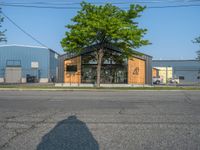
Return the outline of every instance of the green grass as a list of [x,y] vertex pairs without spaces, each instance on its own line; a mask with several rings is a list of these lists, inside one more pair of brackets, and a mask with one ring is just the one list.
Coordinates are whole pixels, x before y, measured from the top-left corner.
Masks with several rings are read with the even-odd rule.
[[26,90],[43,90],[41,89],[48,90],[80,90],[200,90],[200,88],[199,86],[195,87],[186,87],[188,86],[183,87],[167,86],[162,86],[164,87],[159,86],[155,87],[109,87],[111,88],[105,87],[107,88],[103,87],[98,88],[94,87],[56,87],[53,85],[29,85],[23,84],[25,85],[0,85],[0,88],[3,89],[14,89],[18,90],[22,89]]

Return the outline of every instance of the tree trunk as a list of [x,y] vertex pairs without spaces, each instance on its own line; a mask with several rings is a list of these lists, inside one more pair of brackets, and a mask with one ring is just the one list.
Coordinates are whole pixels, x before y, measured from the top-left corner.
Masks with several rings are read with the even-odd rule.
[[101,71],[102,59],[104,54],[103,49],[99,49],[101,50],[98,50],[97,55],[97,77],[96,84],[97,82],[96,87],[98,87],[99,89],[100,85],[101,75]]

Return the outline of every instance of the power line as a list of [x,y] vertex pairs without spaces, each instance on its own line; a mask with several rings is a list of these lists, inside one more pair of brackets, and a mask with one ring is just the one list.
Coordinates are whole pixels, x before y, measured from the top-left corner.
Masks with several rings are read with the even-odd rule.
[[[16,7],[32,8],[41,8],[56,9],[81,9],[81,7],[66,7],[68,6],[64,7],[57,6],[59,7],[55,6],[45,6],[29,5],[22,5],[6,4],[0,4],[1,5],[3,6]],[[179,8],[184,7],[199,7],[200,5],[200,4],[190,4],[186,5],[173,5],[157,6],[152,6],[146,7],[150,9],[161,8],[173,8],[177,7],[175,8],[181,7]],[[128,9],[128,7],[122,7],[120,8]]]
[[199,7],[200,5],[200,4],[196,4],[192,5],[193,4],[189,5],[174,5],[160,6],[151,6],[146,8],[154,9],[155,7],[155,9],[158,8],[177,8],[190,7]]
[[41,42],[34,37],[23,29],[18,25],[10,18],[3,12],[1,10],[2,15],[7,19],[20,30],[25,34],[35,41],[36,42],[42,46],[48,48],[49,49],[46,45]]
[[[79,5],[82,3],[78,2],[1,2],[1,4],[16,5],[36,5],[34,4],[39,5]],[[104,4],[108,3],[115,4],[123,4],[138,3],[145,3],[143,4],[148,3],[171,3],[184,2],[186,1],[184,0],[164,0],[166,1],[158,0],[150,0],[146,1],[133,1],[129,2],[125,1],[127,2],[122,1],[120,2],[121,1],[117,2],[89,2],[92,4]],[[185,2],[200,2],[196,0],[189,0],[187,1]]]
[[[126,1],[110,2],[90,2],[88,3],[95,4],[103,4],[107,3],[118,4],[123,4],[138,3],[180,3],[181,1],[181,3],[185,2],[183,3],[188,3],[192,2],[192,3],[196,2],[200,2],[200,0],[145,0],[147,1],[141,0],[136,0],[134,1],[129,1],[131,2]],[[38,1],[34,2],[0,2],[3,4],[26,4],[24,5],[30,4],[45,5],[73,5],[82,4],[79,2],[57,2],[59,1],[53,2],[47,2]]]
[[14,7],[18,7],[31,8],[42,8],[55,9],[80,9],[80,7],[63,7],[49,6],[43,6],[29,5],[19,5],[5,4],[0,4],[0,5],[5,6]]
[[[75,5],[79,5],[82,3],[80,2],[57,2],[59,1],[53,2],[47,2],[38,1],[34,2],[0,2],[0,5],[4,6],[19,7],[25,7],[40,8],[44,8],[61,9],[80,9],[80,6],[78,7]],[[186,7],[182,4],[186,5],[187,4],[186,8],[187,7],[196,6],[195,4],[200,4],[200,0],[136,0],[132,1],[124,1],[112,2],[108,2],[109,3],[110,3],[114,5],[121,5],[134,4],[132,3],[139,4],[166,4],[162,6],[151,6],[148,8],[153,7],[154,9],[154,7],[158,8],[159,7],[163,8],[164,7],[178,7],[176,6],[182,7]],[[95,1],[97,2],[91,2],[89,3],[99,5],[103,4],[106,4],[107,2],[102,2]],[[177,5],[170,5],[168,4],[173,4],[172,3]],[[69,6],[71,7],[68,7]]]

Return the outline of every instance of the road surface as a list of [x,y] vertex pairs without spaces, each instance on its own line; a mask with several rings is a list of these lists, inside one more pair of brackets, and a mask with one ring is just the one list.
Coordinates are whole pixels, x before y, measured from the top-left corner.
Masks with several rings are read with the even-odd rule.
[[5,150],[60,150],[64,149],[75,150],[143,150],[162,150],[160,149],[172,150],[176,149],[183,150],[196,150],[200,149],[200,91],[106,91],[18,91],[0,91],[0,149]]

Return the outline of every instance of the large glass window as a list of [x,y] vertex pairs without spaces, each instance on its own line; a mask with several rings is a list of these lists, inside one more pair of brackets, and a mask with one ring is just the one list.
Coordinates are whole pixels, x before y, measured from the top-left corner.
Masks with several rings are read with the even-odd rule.
[[[123,59],[123,58],[119,56],[122,54],[112,51],[106,51],[106,52],[104,55],[103,63],[101,69],[101,83],[105,83],[109,84],[114,83],[127,83],[127,59]],[[81,59],[82,59],[81,73],[81,77],[82,83],[95,83],[96,81],[96,73],[97,63],[95,55],[95,52],[93,52],[89,54],[82,55]]]
[[77,72],[77,65],[67,65],[66,67],[66,71],[69,72]]

